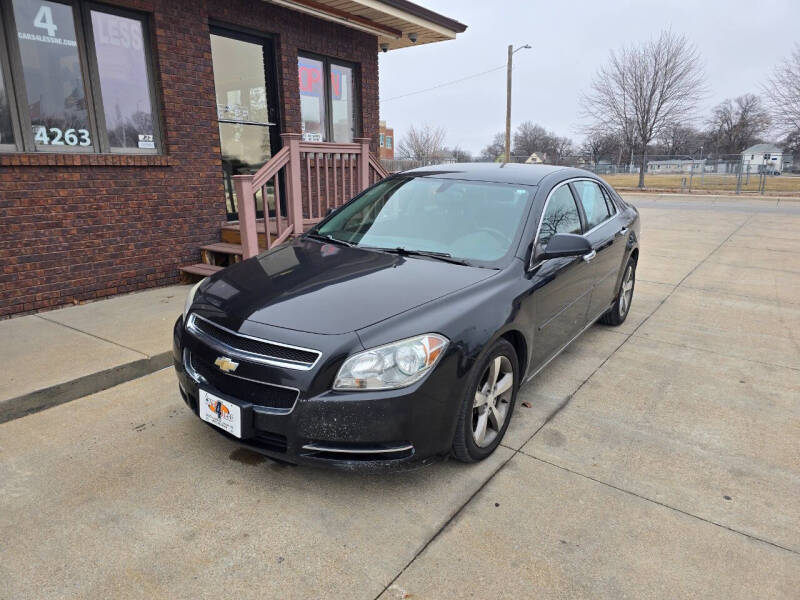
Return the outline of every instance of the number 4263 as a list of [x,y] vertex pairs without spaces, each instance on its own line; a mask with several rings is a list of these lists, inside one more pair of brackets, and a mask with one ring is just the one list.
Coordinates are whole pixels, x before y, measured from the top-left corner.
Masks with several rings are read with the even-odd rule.
[[42,126],[34,127],[34,139],[37,144],[50,145],[89,146],[91,142],[89,131],[85,129],[80,129],[76,130],[72,128],[63,131],[59,128],[53,127],[49,128],[49,132],[52,136],[52,140],[48,135],[48,129]]

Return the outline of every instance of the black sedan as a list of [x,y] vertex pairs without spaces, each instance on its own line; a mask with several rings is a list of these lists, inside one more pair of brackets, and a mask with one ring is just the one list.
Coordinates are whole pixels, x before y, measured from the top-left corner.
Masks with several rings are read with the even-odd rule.
[[392,176],[371,187],[297,239],[218,273],[195,286],[174,329],[174,357],[181,395],[194,412],[221,432],[268,455],[291,462],[370,468],[414,465],[448,454],[468,463],[486,458],[499,445],[512,417],[518,389],[596,321],[611,325],[623,323],[631,307],[639,248],[639,213],[594,174],[578,169],[534,165],[456,164],[422,168]]

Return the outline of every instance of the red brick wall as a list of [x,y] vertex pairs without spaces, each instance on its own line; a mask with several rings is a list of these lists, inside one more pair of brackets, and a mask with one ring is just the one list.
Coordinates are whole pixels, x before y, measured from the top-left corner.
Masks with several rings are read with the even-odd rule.
[[0,317],[177,282],[179,266],[200,261],[198,245],[219,239],[219,227],[225,216],[209,35],[209,20],[274,35],[279,68],[282,130],[300,132],[299,97],[296,61],[298,49],[334,56],[360,65],[361,134],[376,141],[378,125],[378,83],[376,37],[256,0],[197,2],[170,0],[121,0],[114,3],[150,13],[165,143],[164,156],[131,157],[102,155],[0,154]]

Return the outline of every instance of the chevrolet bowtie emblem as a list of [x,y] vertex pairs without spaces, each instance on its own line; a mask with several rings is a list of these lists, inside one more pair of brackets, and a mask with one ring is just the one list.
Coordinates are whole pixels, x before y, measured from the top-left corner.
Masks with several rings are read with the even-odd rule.
[[214,363],[218,368],[224,372],[231,372],[235,371],[239,367],[239,363],[232,361],[229,357],[221,356],[216,359]]

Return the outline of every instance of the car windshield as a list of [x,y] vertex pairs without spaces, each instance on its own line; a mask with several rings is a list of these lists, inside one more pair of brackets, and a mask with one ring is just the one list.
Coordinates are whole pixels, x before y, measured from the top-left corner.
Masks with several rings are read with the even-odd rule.
[[394,177],[381,182],[347,205],[315,229],[312,233],[358,246],[403,251],[437,253],[472,262],[494,264],[508,255],[523,223],[534,188],[530,186],[418,177]]

